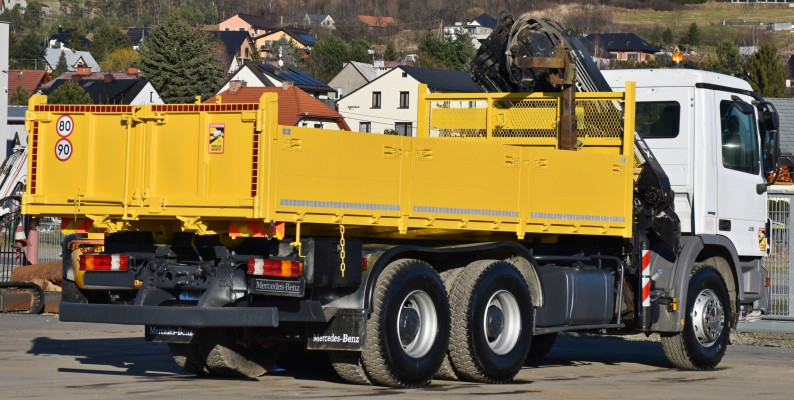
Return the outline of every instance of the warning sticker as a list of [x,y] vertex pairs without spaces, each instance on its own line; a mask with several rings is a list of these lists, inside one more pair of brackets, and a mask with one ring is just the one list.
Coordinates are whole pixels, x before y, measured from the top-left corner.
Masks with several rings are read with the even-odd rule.
[[209,125],[209,148],[208,152],[211,154],[224,154],[225,132],[225,124],[213,123]]
[[759,241],[759,247],[760,251],[764,252],[767,251],[767,238],[765,234],[765,228],[760,228],[758,229]]

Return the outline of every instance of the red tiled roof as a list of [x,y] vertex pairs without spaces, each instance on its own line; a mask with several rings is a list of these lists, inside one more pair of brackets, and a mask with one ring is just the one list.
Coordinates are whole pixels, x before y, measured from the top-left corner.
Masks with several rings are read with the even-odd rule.
[[356,17],[360,21],[371,27],[379,27],[383,28],[389,25],[396,25],[395,20],[391,17],[381,17],[360,15]]
[[36,70],[8,70],[8,93],[9,99],[17,89],[17,87],[23,87],[27,92],[29,97],[39,85],[49,82],[51,79],[49,75],[46,71]]
[[221,96],[221,103],[258,103],[263,93],[277,93],[279,110],[278,123],[282,125],[296,126],[302,117],[307,117],[334,120],[341,130],[350,130],[342,115],[302,90],[293,86],[285,90],[281,87],[242,87],[235,91],[226,90],[208,99],[203,103],[216,103],[217,96]]

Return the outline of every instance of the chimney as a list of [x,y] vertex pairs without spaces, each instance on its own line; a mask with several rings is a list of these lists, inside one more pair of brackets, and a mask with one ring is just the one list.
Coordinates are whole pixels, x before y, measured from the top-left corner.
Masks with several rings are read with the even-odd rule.
[[86,76],[91,74],[91,68],[89,67],[77,67],[77,69],[76,70],[78,75],[81,75]]
[[287,91],[291,88],[292,88],[294,83],[291,81],[286,81],[282,83],[282,87],[283,91]]
[[75,82],[80,82],[83,78],[83,76],[77,73],[75,73],[71,75],[71,79]]
[[229,93],[236,93],[240,88],[245,87],[247,83],[245,81],[239,80],[234,80],[229,82]]
[[104,76],[104,83],[110,83],[114,81],[114,77],[112,73],[105,73]]
[[138,69],[133,67],[129,67],[127,71],[128,74],[131,75],[136,75],[136,77],[138,73]]

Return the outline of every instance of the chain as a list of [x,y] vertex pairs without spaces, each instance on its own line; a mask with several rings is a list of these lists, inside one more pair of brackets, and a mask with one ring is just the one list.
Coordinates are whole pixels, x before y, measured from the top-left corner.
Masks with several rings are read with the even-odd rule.
[[340,254],[341,262],[340,266],[341,276],[343,279],[345,275],[346,264],[345,263],[346,254],[345,249],[345,237],[344,239],[345,227],[342,225],[340,225],[340,245],[341,249]]

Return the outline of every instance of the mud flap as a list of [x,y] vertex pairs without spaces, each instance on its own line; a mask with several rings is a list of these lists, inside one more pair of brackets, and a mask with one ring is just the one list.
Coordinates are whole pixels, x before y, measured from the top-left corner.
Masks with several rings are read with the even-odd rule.
[[307,329],[307,350],[328,350],[361,351],[364,349],[366,328],[366,310],[354,309],[356,310],[339,310],[328,325],[321,325],[317,328],[310,325]]

